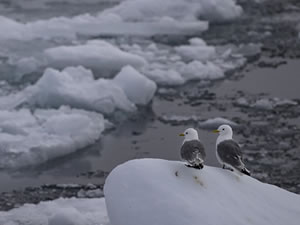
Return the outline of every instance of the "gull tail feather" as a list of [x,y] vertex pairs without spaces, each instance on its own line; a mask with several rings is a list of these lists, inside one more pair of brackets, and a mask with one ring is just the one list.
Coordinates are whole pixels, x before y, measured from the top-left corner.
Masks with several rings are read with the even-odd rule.
[[251,175],[250,171],[246,168],[244,166],[244,168],[240,170],[240,172],[246,175],[251,176]]

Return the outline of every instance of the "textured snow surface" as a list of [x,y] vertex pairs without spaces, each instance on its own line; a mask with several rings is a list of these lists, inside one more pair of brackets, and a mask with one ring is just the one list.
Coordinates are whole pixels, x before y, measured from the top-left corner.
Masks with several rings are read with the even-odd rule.
[[66,107],[62,107],[58,109],[44,109],[46,110],[37,109],[32,113],[29,109],[11,110],[0,110],[0,168],[15,168],[40,164],[52,159],[72,153],[95,142],[100,136],[105,127],[105,121],[102,115],[96,113],[73,109]]
[[19,208],[11,210],[7,212],[0,212],[0,224],[3,225],[108,225],[110,224],[108,219],[106,210],[105,201],[103,198],[91,199],[77,199],[73,198],[69,199],[65,199],[61,198],[54,201],[42,202],[36,205],[31,204],[27,204]]
[[115,225],[176,225],[191,224],[222,225],[226,224],[235,225],[264,225],[268,224],[279,225],[285,224],[294,225],[298,225],[300,218],[300,196],[284,190],[272,185],[262,183],[255,179],[245,175],[241,176],[223,169],[206,166],[202,170],[198,170],[186,167],[183,163],[179,162],[154,159],[143,159],[130,161],[115,168],[107,178],[104,189],[106,205],[111,223]]

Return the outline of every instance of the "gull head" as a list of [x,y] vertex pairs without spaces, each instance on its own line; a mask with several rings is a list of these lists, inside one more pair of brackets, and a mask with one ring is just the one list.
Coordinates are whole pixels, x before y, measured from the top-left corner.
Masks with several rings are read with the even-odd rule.
[[192,128],[189,128],[185,130],[184,133],[179,134],[179,136],[184,136],[184,141],[194,140],[198,140],[198,134],[197,130],[196,130]]
[[213,131],[215,133],[219,133],[219,136],[225,136],[229,138],[227,139],[231,139],[233,135],[233,133],[232,128],[228,125],[220,125],[218,129]]

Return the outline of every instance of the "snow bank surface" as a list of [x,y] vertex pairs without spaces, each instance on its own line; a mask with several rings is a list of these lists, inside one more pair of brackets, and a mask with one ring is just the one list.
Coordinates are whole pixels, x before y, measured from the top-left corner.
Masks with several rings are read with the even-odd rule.
[[19,208],[11,210],[7,212],[0,212],[0,224],[3,225],[71,225],[110,225],[107,215],[106,209],[105,202],[103,198],[97,199],[77,199],[73,198],[71,199],[60,199],[53,201],[46,202],[42,202],[37,205],[27,204]]
[[223,224],[238,225],[245,224],[265,225],[267,224],[280,225],[284,224],[295,225],[299,224],[300,216],[300,196],[289,192],[272,185],[262,183],[248,176],[241,176],[226,170],[205,166],[203,170],[197,170],[185,167],[183,163],[179,162],[151,159],[143,159],[141,160],[133,160],[119,166],[111,172],[106,181],[104,189],[106,203],[109,217],[112,224],[117,225],[170,225],[197,224],[216,225]]
[[79,110],[71,109],[67,107],[62,107],[58,109],[37,110],[32,113],[29,109],[25,109],[6,111],[0,111],[0,168],[15,168],[40,164],[46,161],[72,153],[95,142],[100,136],[105,127],[105,121],[101,114]]

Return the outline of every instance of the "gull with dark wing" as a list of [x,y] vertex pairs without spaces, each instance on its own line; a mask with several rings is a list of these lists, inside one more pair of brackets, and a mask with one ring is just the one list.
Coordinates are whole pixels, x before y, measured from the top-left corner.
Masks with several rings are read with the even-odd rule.
[[232,139],[233,133],[232,128],[228,125],[221,125],[218,129],[213,132],[218,133],[219,133],[219,135],[216,141],[216,155],[219,162],[222,165],[223,169],[228,169],[232,170],[237,171],[250,176],[250,172],[249,171],[245,166],[242,160],[242,154],[241,149],[237,142],[236,142]]
[[198,133],[195,129],[191,128],[189,128],[184,131],[184,133],[180,134],[180,136],[184,136],[184,140],[180,150],[180,153],[182,160],[188,163],[186,166],[191,167],[198,169],[202,169],[203,167],[203,163],[206,155],[204,147],[198,137]]

